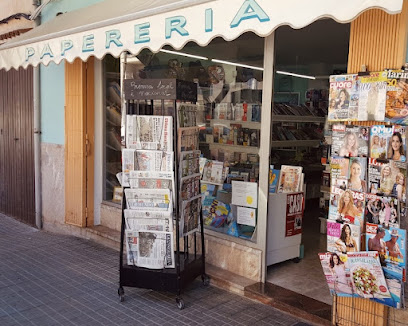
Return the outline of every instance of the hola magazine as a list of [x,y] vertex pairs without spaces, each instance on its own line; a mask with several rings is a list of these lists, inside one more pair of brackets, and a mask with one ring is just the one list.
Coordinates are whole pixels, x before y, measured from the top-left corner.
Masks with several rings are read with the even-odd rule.
[[329,106],[328,111],[328,121],[356,121],[359,117],[358,108],[359,110],[359,99],[357,79],[357,75],[353,74],[348,75],[334,75],[330,76]]

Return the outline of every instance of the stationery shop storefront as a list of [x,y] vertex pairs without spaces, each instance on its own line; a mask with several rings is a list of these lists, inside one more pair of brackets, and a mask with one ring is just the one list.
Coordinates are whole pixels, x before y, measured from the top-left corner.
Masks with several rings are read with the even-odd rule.
[[[207,206],[221,213],[204,216],[207,262],[215,266],[256,282],[267,282],[268,246],[275,234],[267,217],[281,211],[280,204],[269,196],[271,148],[280,149],[274,157],[277,162],[298,144],[282,144],[277,136],[287,126],[274,124],[274,116],[281,116],[279,123],[293,122],[272,110],[277,97],[281,103],[300,103],[307,92],[307,85],[302,94],[296,94],[290,84],[292,80],[276,77],[290,74],[307,75],[309,71],[298,69],[298,61],[284,62],[278,73],[275,58],[285,38],[279,38],[279,27],[298,30],[317,22],[322,29],[341,24],[349,24],[349,42],[340,46],[348,55],[345,72],[358,73],[363,64],[373,71],[389,68],[399,69],[405,62],[407,29],[403,1],[380,0],[362,1],[344,0],[340,6],[335,1],[315,0],[306,2],[295,0],[281,2],[261,0],[231,1],[222,0],[204,1],[157,1],[154,8],[136,1],[125,1],[119,6],[108,0],[80,11],[65,14],[0,47],[0,68],[7,69],[42,64],[67,62],[65,73],[66,89],[65,139],[76,139],[65,150],[65,185],[65,207],[74,206],[75,214],[66,214],[65,223],[81,226],[86,226],[79,202],[86,201],[97,193],[102,193],[100,202],[94,204],[103,206],[118,195],[118,184],[108,177],[121,172],[120,149],[127,142],[126,121],[130,103],[123,100],[124,79],[159,79],[174,78],[195,82],[198,88],[197,109],[194,121],[199,128],[199,148],[206,159],[224,163],[220,166],[213,164],[202,177],[201,192],[212,202],[203,202],[203,213]],[[95,133],[99,126],[82,117],[80,130],[72,125],[75,118],[87,116],[87,107],[94,115],[98,103],[106,108],[105,121],[101,123],[102,134]],[[167,106],[151,101],[138,108],[147,113],[162,112]],[[103,168],[99,174],[92,171],[93,184],[84,187],[88,175],[77,172],[96,167],[98,161]],[[99,137],[104,139],[103,144],[90,155],[85,142],[92,148]],[[324,123],[325,115],[309,117],[309,123]],[[232,180],[244,182],[247,186],[233,192]],[[286,42],[293,45],[292,52],[301,51],[295,47],[301,40],[291,40]],[[302,146],[317,147],[316,139],[307,138],[309,142]],[[310,189],[306,186],[298,189],[307,198]],[[336,41],[321,39],[322,43],[335,47]],[[399,46],[388,47],[389,41]],[[296,219],[291,227],[295,233]],[[381,28],[385,23],[390,29]],[[330,72],[337,70],[334,64]],[[74,189],[82,189],[80,195]],[[78,157],[83,159],[78,166]],[[226,167],[230,170],[223,174]],[[242,191],[246,196],[239,196]]]

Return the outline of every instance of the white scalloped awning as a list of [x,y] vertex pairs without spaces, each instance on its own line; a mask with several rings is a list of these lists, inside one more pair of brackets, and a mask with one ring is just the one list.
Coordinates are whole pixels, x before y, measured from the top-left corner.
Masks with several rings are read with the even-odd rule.
[[207,45],[214,37],[221,36],[227,40],[232,40],[247,31],[252,31],[261,36],[267,36],[279,26],[288,24],[294,28],[301,28],[321,18],[328,17],[342,23],[350,22],[363,11],[374,8],[379,8],[390,14],[400,13],[403,0],[243,0],[153,0],[149,1],[135,0],[106,0],[100,3],[75,11],[65,13],[6,43],[0,47],[0,69],[36,66],[40,63],[47,64],[52,61],[58,63],[64,59],[71,62],[77,57],[85,61],[90,56],[101,58],[108,53],[117,56],[126,50],[136,55],[142,48],[149,48],[155,52],[168,43],[175,49],[180,49],[190,40],[202,45]]

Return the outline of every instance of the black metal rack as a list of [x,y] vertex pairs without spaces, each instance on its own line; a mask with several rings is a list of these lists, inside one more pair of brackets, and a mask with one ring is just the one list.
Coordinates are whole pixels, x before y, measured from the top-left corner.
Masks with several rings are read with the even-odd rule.
[[161,107],[164,113],[164,101],[173,101],[173,133],[174,161],[174,213],[173,220],[175,224],[176,232],[175,268],[157,270],[128,265],[123,263],[124,253],[123,249],[126,225],[124,211],[126,204],[126,195],[123,191],[120,251],[119,282],[118,293],[121,303],[124,299],[124,286],[136,287],[168,292],[176,294],[176,302],[179,309],[184,309],[184,302],[181,296],[184,289],[200,275],[204,285],[209,285],[209,278],[205,272],[205,256],[204,233],[202,213],[200,211],[200,225],[201,255],[197,251],[197,233],[193,233],[194,251],[189,253],[189,242],[188,236],[184,236],[184,248],[180,251],[180,208],[178,204],[179,157],[177,151],[178,145],[176,101],[197,103],[197,87],[195,83],[171,79],[151,79],[149,80],[125,80],[125,99],[131,103],[128,107],[128,113],[148,115],[153,114],[153,100],[161,100]]

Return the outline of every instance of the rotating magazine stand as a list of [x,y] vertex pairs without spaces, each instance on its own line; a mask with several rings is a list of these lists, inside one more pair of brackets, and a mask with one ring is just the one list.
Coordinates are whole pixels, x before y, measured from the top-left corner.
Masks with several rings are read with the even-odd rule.
[[[119,277],[119,285],[118,294],[121,302],[124,301],[124,287],[136,287],[174,293],[176,297],[176,302],[179,309],[184,309],[184,302],[180,294],[200,275],[204,286],[209,285],[209,278],[205,272],[205,254],[203,222],[201,204],[199,165],[193,175],[198,194],[192,198],[186,198],[182,188],[186,175],[182,179],[183,170],[179,168],[180,160],[193,153],[198,162],[199,153],[198,148],[198,127],[182,128],[177,127],[182,125],[178,116],[177,105],[181,103],[195,104],[197,100],[197,87],[195,83],[171,79],[145,79],[143,80],[125,80],[124,85],[127,115],[127,121],[131,115],[136,118],[149,116],[165,118],[172,115],[172,124],[168,132],[172,133],[174,155],[172,155],[174,170],[170,172],[173,173],[173,183],[169,207],[175,232],[167,232],[167,239],[172,238],[174,233],[175,239],[166,243],[166,249],[171,247],[172,255],[166,251],[163,268],[151,268],[140,266],[137,261],[143,254],[139,248],[141,235],[132,242],[127,237],[129,230],[125,214],[128,207],[128,201],[127,194],[131,193],[133,187],[124,187],[122,203],[122,210]],[[197,137],[197,146],[192,150],[183,144],[183,128],[188,131],[197,130],[196,134],[187,136],[191,137]],[[187,222],[186,207],[189,207],[197,221],[192,228],[186,228]],[[138,248],[135,256],[131,250],[133,244]],[[148,214],[149,208],[142,210],[137,214]],[[129,259],[134,259],[133,264],[129,264]],[[126,129],[132,128],[126,122]],[[126,130],[127,140],[128,134],[132,130]],[[192,242],[189,246],[189,235]],[[137,163],[137,157],[135,153],[135,163]],[[126,244],[126,252],[123,251]],[[199,236],[196,231],[200,231]]]

